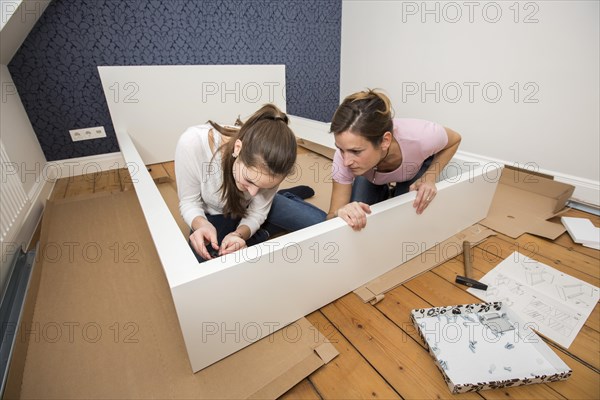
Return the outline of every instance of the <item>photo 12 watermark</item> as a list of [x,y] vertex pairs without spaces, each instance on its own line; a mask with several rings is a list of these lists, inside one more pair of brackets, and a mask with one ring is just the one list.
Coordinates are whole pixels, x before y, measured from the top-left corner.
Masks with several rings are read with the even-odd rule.
[[[227,256],[234,258],[234,262],[238,264],[244,262],[254,264],[266,258],[267,262],[274,263],[281,258],[286,264],[307,263],[320,264],[318,263],[330,264],[339,263],[340,245],[336,242],[330,241],[324,242],[314,241],[310,243],[303,243],[291,242],[283,243],[275,239],[273,239],[253,246],[245,247]],[[225,263],[229,260],[225,257],[220,257],[220,262]],[[281,268],[286,268],[284,263]]]
[[1,0],[0,5],[1,24],[4,25],[10,20],[16,19],[15,20],[22,24],[27,23],[33,24],[39,19],[45,7],[49,1],[36,1],[29,0],[25,1],[17,0]]
[[225,103],[275,103],[279,100],[286,101],[286,90],[285,85],[280,82],[272,82],[268,81],[258,82],[253,81],[245,82],[224,82],[201,82],[201,97],[202,103],[216,102]]
[[15,85],[11,82],[2,82],[1,89],[1,102],[4,104],[8,103],[8,101],[12,98],[18,96],[18,93]]
[[112,343],[136,344],[139,343],[139,325],[131,321],[122,322],[116,321],[109,324],[92,321],[80,322],[82,321],[32,321],[30,322],[23,322],[19,324],[7,322],[3,323],[2,329],[8,337],[15,336],[23,343],[31,342],[38,343],[47,343],[51,344],[60,343],[74,344],[79,342],[93,344],[101,342]]
[[122,163],[116,162],[110,164],[102,165],[98,162],[90,161],[83,162],[66,160],[61,162],[52,161],[44,163],[35,162],[35,163],[4,161],[0,163],[1,176],[0,181],[3,184],[7,184],[10,179],[16,177],[18,181],[24,184],[29,181],[37,183],[42,182],[47,182],[54,183],[58,180],[64,178],[75,179],[75,177],[81,177],[84,181],[93,182],[100,178],[104,173],[107,180],[104,184],[113,184],[117,185],[121,182],[130,183],[137,183],[138,179],[136,176],[140,170],[140,164],[133,162]]
[[325,337],[329,343],[337,343],[336,332],[335,328],[330,323],[312,323],[307,326],[296,322],[286,325],[279,322],[271,322],[267,321],[257,322],[228,322],[204,321],[201,323],[202,331],[201,339],[204,344],[215,340],[222,343],[245,343],[250,344],[264,337],[268,337],[270,344],[276,340],[275,334],[279,334],[283,340],[288,343],[296,343],[302,340],[306,340],[312,343],[320,343]]
[[539,23],[540,6],[538,2],[508,1],[465,1],[461,2],[449,1],[402,1],[402,22],[439,23],[455,24],[460,23],[487,23],[494,24],[504,21],[510,21],[516,24],[521,23],[530,24]]
[[138,256],[140,248],[138,243],[132,241],[126,242],[114,242],[102,243],[95,241],[74,241],[54,242],[44,242],[38,249],[36,255],[36,259],[51,264],[76,264],[85,267],[86,264],[93,264],[102,262],[106,262],[130,264],[136,264],[140,262]]
[[108,87],[110,94],[107,94],[107,99],[111,100],[115,103],[129,103],[136,104],[140,102],[138,95],[140,94],[140,87],[138,83],[134,82],[127,82],[123,83],[119,82],[114,82]]
[[509,84],[492,81],[483,82],[469,81],[458,82],[456,81],[445,82],[435,81],[413,81],[411,82],[402,82],[401,87],[401,97],[402,103],[417,102],[426,103],[430,102],[435,103],[470,103],[483,102],[492,104],[500,102],[501,100],[510,101],[517,103],[534,104],[539,103],[540,87],[538,83],[533,81],[521,82],[512,82]]

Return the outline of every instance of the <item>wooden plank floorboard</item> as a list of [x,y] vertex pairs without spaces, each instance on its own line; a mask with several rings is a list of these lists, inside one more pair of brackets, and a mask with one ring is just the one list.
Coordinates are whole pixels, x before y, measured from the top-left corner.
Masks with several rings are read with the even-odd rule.
[[65,196],[69,181],[70,178],[61,178],[56,181],[50,196],[49,199],[52,200],[63,199]]
[[[431,307],[432,305],[406,287],[401,286],[387,293],[382,301],[376,304],[377,308],[410,336],[421,343],[425,347],[410,318],[410,313],[412,309]],[[597,375],[594,371],[565,353],[556,351],[561,357],[574,371],[573,377],[569,378],[575,380],[576,385],[567,385],[562,382],[548,384],[551,389],[563,396],[574,399],[585,398],[593,399],[598,389],[594,384],[597,380]],[[508,389],[501,389],[493,391],[482,391],[481,393],[486,399],[499,398],[528,398],[536,393],[529,392],[535,385],[522,387],[518,390]],[[543,396],[548,394],[545,388],[536,394]],[[596,380],[592,379],[596,375]]]
[[591,369],[582,363],[574,362],[573,358],[557,347],[553,347],[553,351],[573,370],[572,376],[568,380],[552,383],[551,386],[568,399],[586,399],[595,400],[600,399],[600,386],[598,383],[598,372]]
[[170,161],[172,162],[166,162],[162,164],[169,177],[174,181],[176,180],[174,165],[174,161]]
[[[353,292],[320,309],[323,313],[335,326],[357,349],[367,360],[404,399],[443,398],[449,398],[448,387],[440,376],[432,358],[423,347],[382,314],[375,307],[364,303]],[[480,399],[480,395],[476,393],[466,393],[452,396],[453,398]]]
[[100,173],[95,181],[94,189],[94,193],[109,192],[117,192],[121,191],[121,186],[120,181],[119,174],[117,170],[113,169],[113,170],[104,171]]
[[[522,254],[555,268],[559,269],[559,265],[564,265],[595,279],[586,281],[586,277],[581,277],[575,274],[571,271],[567,273],[597,286],[600,281],[600,261],[598,258],[598,254],[594,257],[562,246],[558,246],[547,240],[527,234],[523,235],[517,239],[513,239],[505,235],[498,234],[496,238],[505,242],[507,244],[502,246],[503,253],[507,256],[513,251],[518,251]],[[491,246],[492,241],[485,241]],[[545,259],[539,259],[535,256],[540,256]],[[485,245],[478,247],[486,249]]]
[[306,317],[310,323],[332,342],[340,354],[329,363],[312,374],[309,379],[320,395],[328,399],[399,399],[400,397],[393,389],[378,373],[358,352],[355,348],[325,317],[321,312],[315,312]]
[[94,193],[94,186],[96,178],[96,174],[90,174],[88,175],[81,175],[69,178],[68,183],[65,194],[65,198],[74,197],[82,195],[88,195]]
[[322,399],[322,398],[311,383],[307,377],[283,395],[278,398],[284,400],[318,400]]
[[[130,173],[127,169],[118,169],[119,178],[122,192],[123,191],[134,190],[133,182],[132,179],[133,179]],[[136,171],[132,171],[132,172],[135,176]]]
[[[431,272],[414,279],[407,284],[407,288],[423,297],[423,299],[433,306],[438,305],[463,304],[480,302],[476,297],[467,292],[465,287],[460,288],[435,273]],[[524,387],[506,388],[494,391],[482,391],[481,394],[486,398],[522,398],[526,397],[535,398],[562,398],[562,395],[558,394],[556,390],[552,388],[552,383],[544,385],[532,385]],[[456,299],[455,303],[447,301],[448,297]],[[504,394],[497,397],[500,392],[504,392]],[[576,360],[571,360],[571,363],[576,363]]]
[[164,166],[161,162],[157,164],[152,164],[147,166],[148,171],[155,182],[159,183],[167,181],[170,179],[169,175]]

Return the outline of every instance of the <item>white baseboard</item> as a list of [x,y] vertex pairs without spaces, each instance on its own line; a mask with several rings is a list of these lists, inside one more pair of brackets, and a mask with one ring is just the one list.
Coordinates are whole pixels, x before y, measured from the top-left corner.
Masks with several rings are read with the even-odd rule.
[[554,173],[555,180],[575,186],[575,191],[572,197],[572,200],[580,202],[600,208],[600,186],[599,182],[590,180],[583,178],[574,177],[567,175],[562,175],[558,173]]
[[[600,207],[600,182],[591,180],[586,178],[582,178],[569,175],[554,171],[538,168],[531,171],[553,176],[556,181],[572,185],[576,188],[571,200],[582,202],[596,207]],[[527,166],[517,165],[513,162],[492,158],[458,150],[456,154],[457,157],[475,162],[501,164],[527,169]]]
[[57,179],[76,176],[126,167],[125,162],[120,152],[90,156],[47,162],[45,169],[47,172],[46,176],[52,179]]

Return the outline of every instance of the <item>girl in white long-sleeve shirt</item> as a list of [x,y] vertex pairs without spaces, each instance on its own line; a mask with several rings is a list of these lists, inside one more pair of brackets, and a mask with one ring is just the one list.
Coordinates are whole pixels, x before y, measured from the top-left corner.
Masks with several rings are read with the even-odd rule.
[[[293,168],[296,158],[296,139],[288,124],[287,115],[271,104],[267,104],[251,116],[239,129],[221,126],[211,121],[207,124],[188,128],[179,139],[175,156],[175,165],[180,211],[185,221],[191,228],[190,245],[199,257],[199,261],[211,259],[213,255],[225,255],[251,244],[267,239],[268,235],[262,230],[255,236],[271,211],[276,225],[286,230],[294,230],[325,220],[325,213],[300,199],[293,199],[277,194],[278,186]],[[277,210],[271,210],[275,200]],[[285,216],[285,220],[276,216]]]

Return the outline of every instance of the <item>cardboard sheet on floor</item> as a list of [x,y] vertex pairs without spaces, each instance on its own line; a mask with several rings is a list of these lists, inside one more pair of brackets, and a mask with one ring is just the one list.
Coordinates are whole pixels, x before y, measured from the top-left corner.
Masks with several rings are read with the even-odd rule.
[[365,302],[376,303],[382,299],[385,293],[399,286],[405,282],[417,276],[430,270],[463,252],[463,241],[469,241],[472,246],[481,242],[490,236],[496,233],[478,224],[475,224],[424,252],[423,253],[416,242],[413,249],[414,257],[395,268],[362,286],[353,291]]
[[487,217],[481,221],[481,224],[515,239],[526,232],[553,240],[566,231],[563,224],[547,221],[551,218],[559,214],[574,191],[573,186],[544,177],[532,174],[525,171],[508,168],[504,168]]
[[[19,329],[17,343],[21,350],[15,353],[26,360],[13,361],[5,398],[78,398],[181,398],[276,398],[338,354],[335,348],[304,318],[196,374],[191,373],[187,354],[168,285],[134,190],[81,200],[72,199],[47,203],[37,269],[39,289],[28,292],[27,304],[35,303],[30,317],[24,319]],[[259,325],[220,331],[224,340],[236,340],[236,336],[256,334]]]

